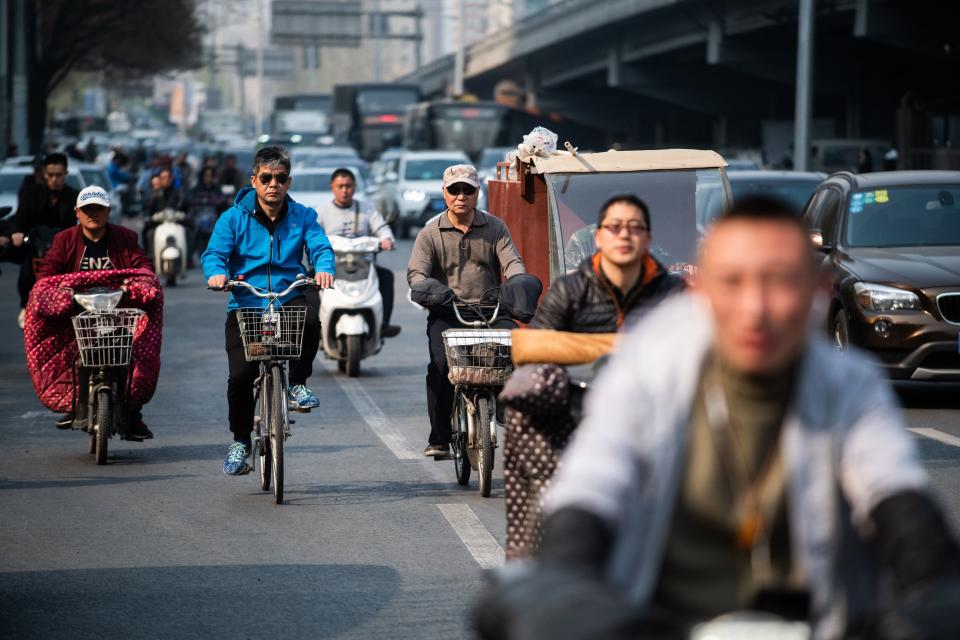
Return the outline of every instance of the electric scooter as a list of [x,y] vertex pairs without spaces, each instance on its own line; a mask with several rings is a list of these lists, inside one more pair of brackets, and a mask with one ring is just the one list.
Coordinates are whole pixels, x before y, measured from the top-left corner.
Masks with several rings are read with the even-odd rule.
[[380,249],[380,239],[369,236],[353,238],[333,235],[328,237],[336,256],[336,282],[334,288],[323,291],[320,307],[323,349],[327,357],[338,361],[338,369],[350,377],[359,376],[361,360],[379,352],[383,342],[381,331],[383,316],[383,302],[379,289],[379,282],[375,266],[375,257]]
[[153,258],[158,277],[168,286],[175,286],[178,280],[185,276],[187,268],[188,250],[186,230],[184,223],[187,217],[184,212],[166,209],[153,214],[152,219],[157,225],[153,230]]

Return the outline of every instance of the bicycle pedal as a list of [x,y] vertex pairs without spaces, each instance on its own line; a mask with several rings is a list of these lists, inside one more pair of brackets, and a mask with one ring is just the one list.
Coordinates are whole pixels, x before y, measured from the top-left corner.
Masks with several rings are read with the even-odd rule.
[[311,413],[312,409],[308,408],[303,408],[293,405],[292,404],[289,408],[290,411],[292,411],[300,413]]
[[444,461],[451,460],[453,459],[453,455],[449,454],[442,454],[444,455],[439,455],[433,456],[434,460],[437,461]]

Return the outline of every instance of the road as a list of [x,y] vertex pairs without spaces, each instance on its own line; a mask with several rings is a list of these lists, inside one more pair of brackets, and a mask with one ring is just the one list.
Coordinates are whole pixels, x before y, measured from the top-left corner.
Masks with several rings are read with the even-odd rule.
[[[366,362],[361,379],[346,379],[319,358],[311,382],[322,408],[298,418],[287,446],[286,503],[278,507],[256,484],[255,476],[227,477],[220,471],[227,444],[223,326],[225,296],[206,291],[196,270],[183,285],[167,291],[162,377],[156,396],[143,413],[157,438],[143,444],[112,440],[110,465],[97,467],[86,451],[86,434],[56,431],[50,414],[36,401],[24,364],[21,334],[16,327],[15,268],[5,264],[0,283],[0,419],[7,460],[0,475],[0,638],[251,638],[268,635],[272,638],[467,638],[469,609],[483,583],[481,568],[500,563],[505,535],[500,469],[491,499],[479,498],[474,481],[468,490],[456,485],[452,464],[421,458],[428,431],[424,400],[426,342],[424,316],[405,301],[405,281],[398,276],[396,322],[404,327],[401,336],[389,341],[381,354]],[[903,394],[911,428],[925,430],[916,440],[954,524],[960,523],[960,430],[956,387],[933,392],[908,389]],[[412,244],[407,240],[383,262],[401,274]]]

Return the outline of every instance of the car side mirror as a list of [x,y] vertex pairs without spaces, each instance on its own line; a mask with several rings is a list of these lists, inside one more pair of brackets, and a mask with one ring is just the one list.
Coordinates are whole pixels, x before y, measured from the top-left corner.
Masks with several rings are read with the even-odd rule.
[[815,249],[819,251],[828,251],[832,248],[829,244],[825,244],[824,238],[821,230],[817,229],[810,230],[810,239]]
[[390,171],[386,173],[384,177],[384,182],[396,182],[399,180],[399,176],[397,172]]

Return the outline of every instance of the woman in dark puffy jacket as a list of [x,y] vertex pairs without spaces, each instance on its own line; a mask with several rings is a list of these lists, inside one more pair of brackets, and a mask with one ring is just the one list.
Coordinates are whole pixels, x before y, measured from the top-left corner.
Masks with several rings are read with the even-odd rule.
[[530,327],[534,328],[586,333],[616,332],[632,312],[655,304],[671,293],[685,288],[681,277],[669,274],[650,254],[651,231],[649,210],[644,202],[631,193],[612,196],[600,210],[595,240],[597,252],[578,266],[577,270],[556,280],[544,298]]

